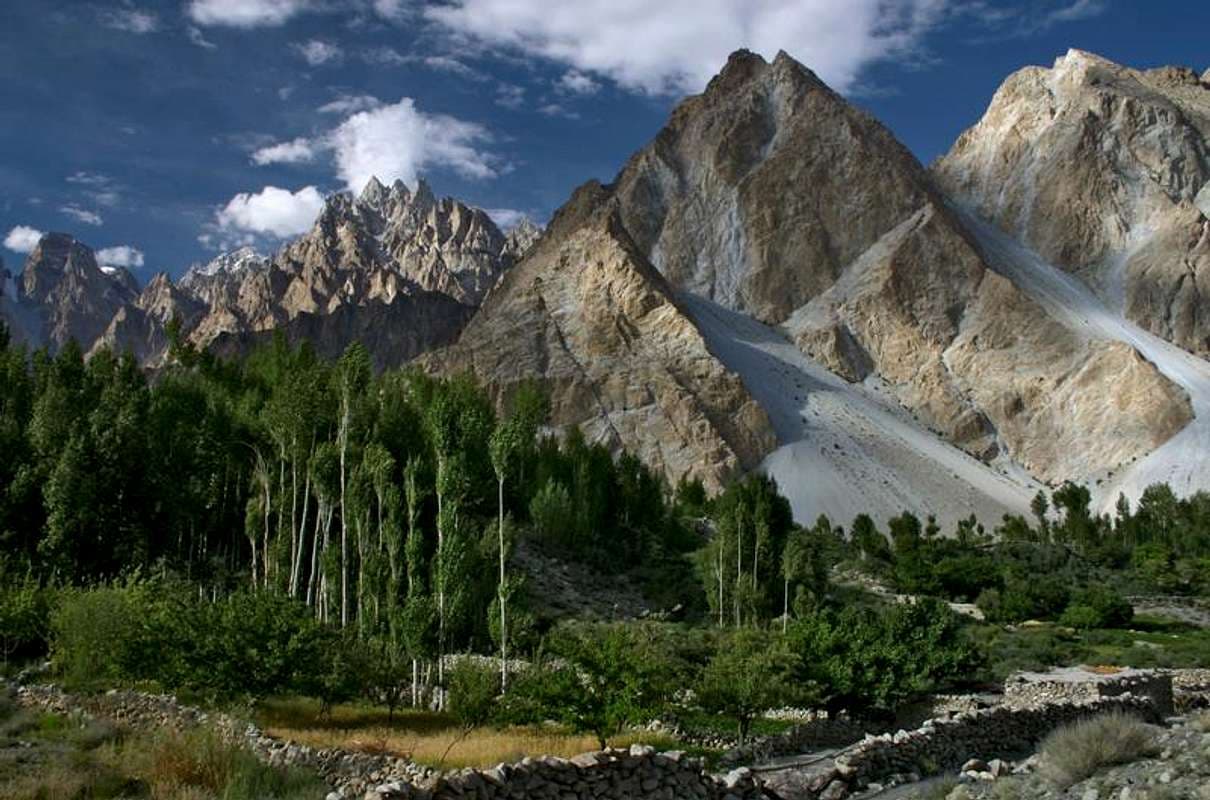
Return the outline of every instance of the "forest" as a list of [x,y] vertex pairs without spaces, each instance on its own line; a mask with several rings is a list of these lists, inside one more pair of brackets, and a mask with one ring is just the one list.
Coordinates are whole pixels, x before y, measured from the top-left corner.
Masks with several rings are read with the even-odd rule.
[[[169,363],[149,376],[129,357],[68,346],[53,355],[15,345],[0,330],[0,644],[5,665],[51,654],[61,679],[78,686],[149,685],[213,699],[297,695],[318,698],[323,709],[360,696],[393,710],[428,703],[457,714],[472,696],[491,700],[470,717],[524,725],[554,719],[606,741],[633,724],[670,713],[678,688],[694,687],[701,712],[734,720],[742,740],[762,709],[794,703],[886,714],[923,691],[991,678],[1015,623],[1043,619],[1076,631],[1119,630],[1134,620],[1127,594],[1210,595],[1210,496],[1177,499],[1167,486],[1150,487],[1135,508],[1123,501],[1113,517],[1093,513],[1087,488],[1068,484],[1036,497],[1031,518],[1007,516],[991,531],[971,518],[947,533],[907,512],[880,525],[862,514],[847,531],[822,517],[812,526],[798,526],[773,480],[753,474],[711,498],[697,481],[671,486],[636,458],[549,426],[542,386],[524,384],[498,405],[471,377],[430,377],[412,367],[375,374],[365,349],[355,344],[333,363],[279,338],[243,359],[223,359],[174,339]],[[534,613],[525,575],[513,556],[521,546],[609,575],[632,577],[674,614],[620,624],[551,619]],[[987,622],[977,625],[950,610],[948,603],[974,603]],[[867,590],[872,582],[916,601],[889,605]]]

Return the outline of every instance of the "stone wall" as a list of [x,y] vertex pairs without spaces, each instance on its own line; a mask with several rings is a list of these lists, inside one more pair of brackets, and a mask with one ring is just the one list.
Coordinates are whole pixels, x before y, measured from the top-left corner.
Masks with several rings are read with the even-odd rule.
[[107,718],[131,727],[184,729],[206,724],[226,739],[244,746],[264,762],[281,766],[291,765],[313,769],[334,788],[328,800],[351,798],[371,800],[503,800],[507,798],[550,798],[554,800],[670,800],[689,797],[699,800],[759,800],[771,797],[747,769],[735,770],[722,777],[707,774],[701,761],[678,752],[661,753],[637,744],[626,750],[609,750],[584,754],[571,759],[544,757],[482,770],[470,769],[443,773],[400,758],[330,749],[318,749],[267,736],[254,725],[224,714],[213,714],[179,703],[173,696],[114,690],[100,695],[74,695],[50,685],[18,686],[15,693],[20,704],[64,714],[74,713]]
[[1130,694],[1150,697],[1161,716],[1171,715],[1173,708],[1173,679],[1171,674],[1160,671],[1125,669],[1109,672],[1091,671],[1081,667],[1055,669],[1044,673],[1020,673],[1009,678],[1004,685],[1004,703],[1009,706],[1023,708],[1048,704],[1077,702]]
[[1161,718],[1153,697],[1124,694],[1119,696],[1018,707],[1007,705],[971,712],[962,712],[949,717],[930,721],[918,729],[869,737],[837,758],[834,768],[817,776],[810,786],[808,796],[828,800],[838,800],[873,783],[902,783],[920,779],[921,775],[956,770],[969,759],[1011,758],[1032,750],[1048,733],[1065,724],[1110,711],[1127,712],[1155,722]]

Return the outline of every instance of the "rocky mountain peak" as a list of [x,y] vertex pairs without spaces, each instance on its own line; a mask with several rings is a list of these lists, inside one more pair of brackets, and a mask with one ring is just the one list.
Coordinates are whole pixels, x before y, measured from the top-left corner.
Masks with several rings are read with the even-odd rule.
[[1210,88],[1185,66],[1138,70],[1074,49],[1055,61],[1053,68],[1028,67],[1009,77],[996,93],[984,116],[932,168],[936,179],[949,196],[1033,248],[1047,260],[1080,275],[1099,290],[1105,300],[1148,329],[1198,353],[1210,353],[1210,322],[1200,310],[1210,297],[1210,237],[1204,231],[1205,188],[1210,179]]
[[92,250],[65,233],[50,232],[44,235],[27,257],[22,277],[24,294],[39,303],[69,274],[74,274],[88,280],[104,278]]

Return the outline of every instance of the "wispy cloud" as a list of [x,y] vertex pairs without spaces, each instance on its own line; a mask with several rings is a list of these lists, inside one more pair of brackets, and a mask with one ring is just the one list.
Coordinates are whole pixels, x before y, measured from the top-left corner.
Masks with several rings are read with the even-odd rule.
[[343,49],[337,45],[323,40],[313,39],[305,42],[296,43],[292,46],[304,59],[310,65],[314,67],[329,63],[335,63],[341,61],[344,55]]
[[78,187],[77,191],[96,204],[109,207],[117,206],[121,201],[121,186],[112,178],[104,174],[85,171],[77,171],[65,179],[68,183]]
[[224,26],[240,28],[273,27],[282,25],[313,5],[309,0],[190,0],[186,8],[186,12],[191,20],[200,26]]
[[67,204],[59,208],[59,211],[78,222],[89,225],[95,226],[99,226],[103,225],[103,218],[97,212],[82,208],[75,204]]
[[375,108],[382,104],[376,97],[368,95],[358,95],[342,94],[335,99],[317,109],[320,113],[331,114],[350,114]]
[[153,33],[159,29],[159,19],[155,13],[128,6],[121,8],[104,10],[101,14],[101,21],[106,27],[138,35]]
[[188,39],[196,46],[206,49],[216,49],[217,45],[211,41],[207,40],[201,30],[197,27],[192,25],[187,27],[186,32]]

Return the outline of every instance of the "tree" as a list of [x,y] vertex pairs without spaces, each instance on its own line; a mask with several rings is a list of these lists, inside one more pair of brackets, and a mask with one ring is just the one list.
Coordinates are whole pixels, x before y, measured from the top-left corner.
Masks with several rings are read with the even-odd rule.
[[756,631],[740,631],[720,643],[715,653],[703,671],[695,687],[698,702],[706,711],[731,717],[736,721],[739,744],[743,745],[747,740],[752,721],[763,711],[792,701],[793,672],[797,666],[797,659],[782,643]]
[[505,537],[504,491],[506,478],[523,445],[525,432],[518,420],[510,419],[495,427],[490,440],[490,454],[498,485],[498,565],[497,602],[499,615],[500,647],[500,679],[502,687],[507,688],[507,654],[508,632],[506,615],[507,599],[505,594],[507,551]]
[[348,580],[349,575],[348,530],[349,516],[347,502],[347,470],[355,411],[369,383],[371,367],[369,353],[361,343],[353,343],[346,350],[339,360],[336,371],[337,391],[339,399],[339,422],[337,438],[339,451],[341,524],[340,573],[340,591],[341,627],[347,626],[349,619],[349,603]]

